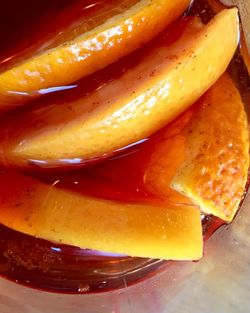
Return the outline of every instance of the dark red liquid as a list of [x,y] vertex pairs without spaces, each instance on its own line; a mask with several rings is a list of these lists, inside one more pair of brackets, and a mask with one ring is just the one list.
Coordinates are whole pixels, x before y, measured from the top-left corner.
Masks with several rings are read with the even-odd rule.
[[[105,254],[105,253],[56,244],[22,234],[1,226],[0,231],[0,272],[3,276],[34,287],[64,292],[95,292],[123,287],[171,265],[171,262]],[[72,38],[72,29],[92,14],[97,16],[101,11],[104,20],[110,9],[121,1],[115,0],[76,0],[72,1],[60,0],[41,0],[37,1],[25,0],[11,0],[0,3],[0,40],[1,44],[0,61],[0,71],[6,68],[37,51],[43,42],[47,40],[46,47],[52,47],[66,38]],[[85,168],[63,173],[42,173],[32,175],[48,184],[53,184],[56,180],[59,187],[107,199],[113,199],[123,201],[158,201],[157,197],[146,190],[143,181],[144,170],[150,159],[150,153],[154,151],[155,144],[162,140],[162,131],[149,138],[144,141],[121,151],[108,159]],[[65,90],[47,95],[41,100],[37,100],[36,105],[45,99],[60,103],[60,99],[76,97],[96,88],[107,81],[117,78],[132,64],[141,58],[140,51],[107,68],[76,83],[71,90]],[[239,88],[245,100],[249,93],[249,77],[238,52],[229,69]],[[208,21],[214,14],[204,1],[196,0],[188,14],[193,15],[200,15],[204,22]],[[223,224],[218,218],[206,217],[203,222],[204,238],[208,239],[216,229]],[[125,5],[138,2],[135,0],[121,2]],[[117,6],[117,11],[124,9]],[[62,36],[56,35],[62,31]]]

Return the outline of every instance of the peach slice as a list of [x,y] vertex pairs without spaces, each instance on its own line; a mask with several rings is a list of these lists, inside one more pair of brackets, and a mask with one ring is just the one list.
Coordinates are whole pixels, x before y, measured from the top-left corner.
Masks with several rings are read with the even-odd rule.
[[[145,173],[145,185],[150,191],[164,199],[171,197],[181,203],[194,203],[200,206],[201,210],[208,214],[212,214],[228,222],[232,220],[236,213],[243,196],[247,180],[249,164],[249,140],[247,119],[243,104],[239,93],[228,74],[224,74],[199,102],[167,129],[166,134],[167,138],[159,144]],[[186,118],[187,122],[181,128],[179,122]],[[176,198],[175,192],[181,192],[183,198]],[[170,186],[175,189],[170,192]],[[174,131],[175,135],[169,136]]]
[[[65,161],[72,165],[79,162],[101,157],[118,149],[151,135],[172,120],[186,109],[204,93],[221,75],[225,70],[233,55],[238,43],[238,20],[237,9],[228,9],[221,12],[207,25],[203,25],[198,18],[190,19],[183,34],[173,43],[168,46],[165,42],[168,34],[160,38],[160,45],[151,49],[140,63],[130,69],[119,79],[109,82],[88,95],[71,103],[53,104],[45,108],[32,110],[16,117],[11,118],[1,124],[2,146],[2,162],[16,166],[26,166],[31,162],[40,166],[56,167]],[[179,27],[183,28],[183,22]]]
[[0,223],[20,232],[48,240],[86,248],[141,257],[181,260],[194,260],[202,258],[202,230],[199,209],[195,207],[174,205],[159,205],[117,202],[88,197],[60,189],[55,186],[48,186],[32,178],[17,173],[4,170],[0,175]]
[[[190,1],[186,0],[168,1],[160,0],[121,1],[121,13],[112,16],[98,25],[98,19],[102,18],[101,14],[94,17],[90,24],[97,24],[97,26],[91,29],[86,29],[80,25],[83,29],[83,33],[68,41],[64,42],[41,53],[40,51],[35,55],[22,61],[6,71],[0,74],[0,99],[3,104],[9,101],[18,93],[34,95],[34,93],[42,89],[59,86],[64,86],[71,83],[104,67],[143,45],[159,33],[168,25],[181,15],[188,6]],[[78,34],[79,30],[77,29],[73,32]],[[113,13],[110,8],[109,12]],[[36,93],[35,96],[40,95]]]

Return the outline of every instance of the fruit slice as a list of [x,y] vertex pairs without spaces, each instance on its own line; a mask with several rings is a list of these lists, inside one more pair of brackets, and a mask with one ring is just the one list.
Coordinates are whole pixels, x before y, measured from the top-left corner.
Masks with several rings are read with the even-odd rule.
[[[171,183],[174,176],[180,165],[185,161],[186,155],[186,148],[187,142],[186,138],[183,134],[183,132],[194,116],[195,109],[193,107],[179,117],[165,129],[162,132],[159,137],[160,139],[151,151],[149,163],[145,167],[143,179],[145,188],[154,195],[168,202],[181,204],[194,205],[188,198],[171,188]],[[149,153],[147,148],[141,151],[144,153]]]
[[[143,0],[136,2],[133,0],[127,2],[127,8],[121,13],[111,17],[100,25],[86,31],[81,35],[69,41],[24,60],[19,64],[0,74],[0,100],[4,103],[15,93],[29,94],[46,88],[66,85],[75,81],[104,67],[136,49],[151,39],[184,12],[190,2],[187,0],[167,1],[163,0]],[[98,15],[94,18],[98,20],[103,17]],[[96,23],[91,19],[90,25]],[[130,6],[130,2],[135,5]],[[120,7],[124,9],[122,3]],[[78,30],[74,31],[77,35]]]
[[194,202],[198,204],[205,213],[212,214],[219,217],[224,220],[230,222],[236,214],[246,186],[249,166],[249,138],[247,118],[239,92],[228,75],[224,75],[205,96],[202,101],[202,105],[189,127],[186,129],[187,145],[186,158],[177,172],[172,183],[173,188],[186,195]]
[[[250,25],[248,21],[248,17],[247,19],[245,18],[246,14],[245,15],[244,7],[242,10],[243,14],[243,18],[245,21],[244,27],[241,29],[240,42],[240,51],[245,64],[249,74],[250,74],[250,54],[249,56],[250,43],[247,44],[246,37],[245,39],[245,34],[249,33],[247,31],[249,28],[250,30]],[[212,10],[216,13],[220,12],[221,11],[226,8],[226,6],[216,0],[209,0],[207,1]],[[239,5],[241,6],[241,1]],[[243,8],[244,6],[244,1],[243,3]],[[237,3],[233,3],[236,5],[237,5]],[[249,45],[249,49],[248,47]]]
[[48,186],[27,176],[3,170],[0,176],[0,223],[23,233],[53,241],[76,246],[115,253],[120,253],[133,256],[181,260],[190,260],[202,258],[202,230],[199,210],[195,207],[167,205],[131,204],[98,199],[58,189],[54,186]]
[[[171,186],[177,191],[183,194],[183,203],[186,197],[199,206],[203,212],[217,216],[228,222],[232,220],[236,213],[243,196],[247,180],[249,164],[249,140],[247,118],[239,93],[229,76],[225,74],[207,93],[198,103],[196,107],[190,109],[189,114],[192,116],[184,128],[180,129],[179,133],[165,141],[155,151],[155,156],[152,156],[152,161],[145,174],[145,184],[153,192],[166,198],[169,194],[169,184],[172,179]],[[169,128],[174,129],[174,125]]]
[[[35,109],[2,122],[1,130],[2,140],[2,163],[18,166],[26,166],[31,163],[51,167],[73,165],[105,155],[152,134],[176,117],[201,96],[218,78],[225,70],[236,48],[238,40],[238,22],[237,9],[229,9],[221,12],[207,25],[201,24],[198,18],[191,19],[187,25],[183,35],[172,44],[166,45],[166,36],[161,38],[160,45],[149,51],[141,62],[127,71],[121,78],[108,83],[86,96],[70,103],[55,104],[41,109]],[[183,30],[184,22],[179,25]]]

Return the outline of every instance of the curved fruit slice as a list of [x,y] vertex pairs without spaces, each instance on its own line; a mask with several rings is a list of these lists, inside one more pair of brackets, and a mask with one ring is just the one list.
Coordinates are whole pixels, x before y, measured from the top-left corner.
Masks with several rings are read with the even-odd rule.
[[[236,213],[243,196],[247,180],[249,164],[249,140],[247,118],[239,93],[228,75],[224,75],[219,80],[196,105],[188,111],[191,117],[188,123],[175,135],[160,143],[145,174],[145,185],[154,193],[168,199],[170,185],[177,191],[183,194],[183,204],[187,196],[194,203],[200,206],[203,212],[217,216],[226,221],[230,222]],[[172,124],[166,132],[167,135],[176,126]]]
[[[191,19],[186,25],[186,29],[181,37],[170,45],[165,45],[166,37],[161,38],[160,45],[151,50],[140,63],[128,70],[121,78],[108,83],[90,94],[71,103],[53,104],[48,107],[34,110],[3,122],[0,134],[5,137],[2,141],[2,162],[18,166],[27,166],[30,162],[42,166],[56,167],[64,163],[70,165],[105,155],[148,136],[154,133],[181,113],[202,95],[218,78],[225,70],[232,57],[238,43],[238,23],[237,8],[221,11],[208,25],[201,24],[198,18]],[[184,22],[179,25],[182,29]]]
[[141,257],[183,260],[199,259],[202,255],[202,230],[199,209],[189,206],[165,205],[165,206],[145,204],[133,204],[97,199],[58,189],[54,186],[48,186],[27,176],[7,171],[0,173],[0,223],[16,230],[30,235],[49,240],[86,248]]
[[[186,138],[183,134],[183,132],[194,116],[194,108],[192,107],[167,127],[160,136],[160,139],[150,152],[150,159],[144,170],[143,180],[145,188],[154,195],[170,203],[176,203],[186,205],[194,205],[188,198],[171,188],[171,183],[176,172],[180,165],[185,161],[186,155],[186,146],[187,142]],[[142,153],[148,153],[148,148],[142,149]]]
[[205,213],[212,214],[221,218],[226,221],[231,222],[237,211],[244,194],[248,175],[249,163],[249,133],[247,119],[243,104],[239,93],[229,76],[224,75],[205,96],[202,101],[202,107],[198,112],[190,125],[186,130],[186,134],[188,145],[185,159],[175,176],[172,183],[173,188],[186,195],[194,202],[198,204]]
[[137,0],[139,2],[129,7],[125,11],[110,18],[100,25],[71,40],[30,58],[0,74],[0,100],[7,101],[13,93],[32,93],[46,88],[66,85],[75,81],[102,68],[115,61],[139,47],[150,40],[183,13],[189,4],[188,0],[167,1],[163,0]]

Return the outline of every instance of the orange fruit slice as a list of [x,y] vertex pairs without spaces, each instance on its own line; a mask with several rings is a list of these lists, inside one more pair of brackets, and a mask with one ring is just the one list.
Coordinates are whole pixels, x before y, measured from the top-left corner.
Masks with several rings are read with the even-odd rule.
[[[145,186],[152,192],[167,200],[171,197],[181,203],[193,203],[200,206],[201,210],[207,214],[212,214],[228,222],[232,221],[238,209],[244,194],[247,180],[249,164],[249,139],[247,119],[243,104],[239,93],[229,76],[225,74],[207,93],[199,102],[180,118],[176,122],[182,121],[186,118],[185,127],[179,127],[180,123],[170,125],[166,132],[166,139],[159,144],[145,173]],[[176,198],[175,191],[181,192],[183,198]],[[169,190],[170,185],[174,189],[171,194]],[[171,136],[174,130],[175,135]]]
[[80,247],[140,257],[144,257],[181,260],[194,260],[202,258],[202,230],[199,209],[190,206],[141,204],[135,203],[125,203],[99,199],[81,195],[76,193],[59,189],[55,186],[50,187],[25,175],[3,170],[0,175],[0,223],[20,232],[48,240]]
[[[109,82],[88,95],[74,101],[60,104],[53,103],[49,106],[41,109],[34,109],[2,122],[1,128],[2,156],[2,163],[14,166],[27,166],[31,163],[46,167],[69,166],[107,155],[120,148],[149,136],[161,128],[185,110],[205,92],[221,75],[227,67],[233,55],[238,43],[238,20],[237,9],[230,9],[220,12],[208,25],[203,25],[197,17],[187,21],[183,34],[174,42],[166,45],[168,33],[159,38],[160,43],[148,51],[140,63],[126,71],[119,79]],[[178,26],[183,30],[185,23],[181,22]]]
[[[48,49],[20,62],[6,71],[0,74],[0,99],[3,104],[7,102],[13,102],[12,97],[21,92],[24,96],[21,101],[25,101],[25,93],[28,97],[41,89],[59,86],[63,86],[71,83],[104,67],[143,45],[150,40],[183,13],[189,4],[188,0],[167,1],[163,0],[144,0],[133,1],[123,1],[121,4],[122,12],[110,17],[101,24],[91,21],[90,25],[97,24],[97,26],[91,29],[86,29],[81,25],[78,27],[84,32],[80,35],[78,34],[79,30],[75,30],[76,37],[57,46]],[[98,15],[94,18],[98,21],[102,16]]]
[[228,75],[224,75],[206,95],[203,99],[199,110],[185,131],[185,135],[187,142],[185,160],[177,171],[172,182],[172,187],[191,199],[194,203],[198,204],[203,212],[217,216],[228,222],[232,220],[237,211],[244,194],[248,175],[249,163],[249,135],[247,119],[243,104],[239,92]]

